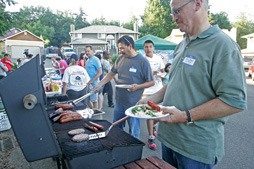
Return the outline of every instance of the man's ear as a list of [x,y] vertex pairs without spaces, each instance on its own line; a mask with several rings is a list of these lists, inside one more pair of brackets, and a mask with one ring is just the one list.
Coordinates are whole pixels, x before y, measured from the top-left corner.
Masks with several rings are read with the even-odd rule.
[[202,3],[204,3],[204,0],[194,0],[195,6],[195,11],[198,11],[201,7]]

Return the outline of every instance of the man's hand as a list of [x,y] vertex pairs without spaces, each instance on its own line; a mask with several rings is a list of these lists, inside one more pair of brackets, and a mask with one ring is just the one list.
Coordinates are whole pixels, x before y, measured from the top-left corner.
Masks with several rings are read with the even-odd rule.
[[137,84],[132,84],[130,88],[126,89],[130,92],[135,91],[139,89],[139,85]]
[[93,88],[93,91],[96,93],[98,93],[100,89],[102,86],[98,84]]
[[161,106],[161,110],[165,112],[171,114],[168,116],[157,120],[161,121],[159,122],[172,123],[185,123],[185,125],[187,121],[186,121],[187,119],[185,111],[182,111],[178,109],[174,106]]

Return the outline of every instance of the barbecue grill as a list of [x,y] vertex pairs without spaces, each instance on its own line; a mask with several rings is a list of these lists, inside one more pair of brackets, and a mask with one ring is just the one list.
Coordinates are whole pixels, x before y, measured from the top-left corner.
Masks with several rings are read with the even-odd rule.
[[[46,98],[41,79],[45,74],[43,63],[39,56],[37,56],[0,81],[1,94],[2,100],[16,138],[27,161],[31,162],[51,157],[57,159],[58,168],[64,168],[79,169],[84,168],[97,169],[102,167],[106,169],[109,168],[113,168],[140,159],[142,154],[144,143],[128,134],[117,127],[113,127],[109,133],[105,138],[91,140],[78,143],[71,141],[71,137],[66,133],[71,130],[82,127],[88,121],[85,119],[62,124],[58,123],[54,123],[49,120],[49,114],[55,111],[52,107],[51,103],[55,101],[63,101],[62,97],[51,99],[50,101]],[[104,126],[105,130],[112,124],[105,120],[92,120],[95,122]],[[88,134],[93,133],[92,131],[86,130]]]

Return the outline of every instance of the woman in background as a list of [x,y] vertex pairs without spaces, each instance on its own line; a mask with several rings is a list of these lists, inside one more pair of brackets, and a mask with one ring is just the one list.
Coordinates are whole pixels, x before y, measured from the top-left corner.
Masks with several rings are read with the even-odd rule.
[[84,67],[86,66],[86,61],[85,56],[84,58],[85,53],[81,53],[78,61],[78,65]]
[[172,63],[167,63],[165,66],[164,71],[167,73],[163,76],[165,77],[162,77],[163,82],[162,80],[163,86],[164,86],[168,83],[169,79],[169,75],[171,64]]

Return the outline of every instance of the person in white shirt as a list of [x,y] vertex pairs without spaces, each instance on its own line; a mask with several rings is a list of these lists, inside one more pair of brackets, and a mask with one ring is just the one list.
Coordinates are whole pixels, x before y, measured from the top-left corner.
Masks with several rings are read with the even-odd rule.
[[[67,95],[70,100],[76,99],[80,97],[81,97],[87,93],[87,84],[90,80],[90,78],[85,68],[78,65],[78,57],[76,54],[72,54],[70,57],[70,62],[69,66],[65,69],[64,74],[62,79],[63,85],[62,91],[62,95]],[[85,106],[86,104],[86,100],[85,100],[83,101],[82,101]]]
[[[143,97],[151,95],[156,92],[160,90],[163,87],[161,78],[159,75],[160,73],[164,73],[164,69],[165,65],[161,57],[155,54],[154,55],[154,50],[155,50],[153,41],[149,40],[147,40],[144,42],[143,49],[144,47],[145,56],[148,60],[150,64],[153,74],[155,82],[155,85],[145,89],[144,94],[143,92]],[[156,149],[157,147],[156,143],[155,142],[156,132],[156,128],[155,124],[156,124],[154,120],[147,120],[147,127],[149,136],[148,139],[148,145],[150,149]]]
[[6,77],[6,73],[8,70],[8,69],[5,64],[3,64],[0,60],[0,79],[1,79],[5,77]]
[[23,65],[32,59],[33,55],[32,54],[28,54],[25,59],[21,62],[21,67]]
[[[113,89],[111,81],[107,82],[104,86],[103,91],[103,96],[106,92],[107,93],[108,105],[108,107],[114,108],[113,97]],[[103,69],[103,73],[104,75],[102,76],[107,76],[105,75],[111,71],[111,66],[109,61],[110,55],[109,51],[105,50],[104,52],[103,50],[103,60],[102,58],[101,62]]]

